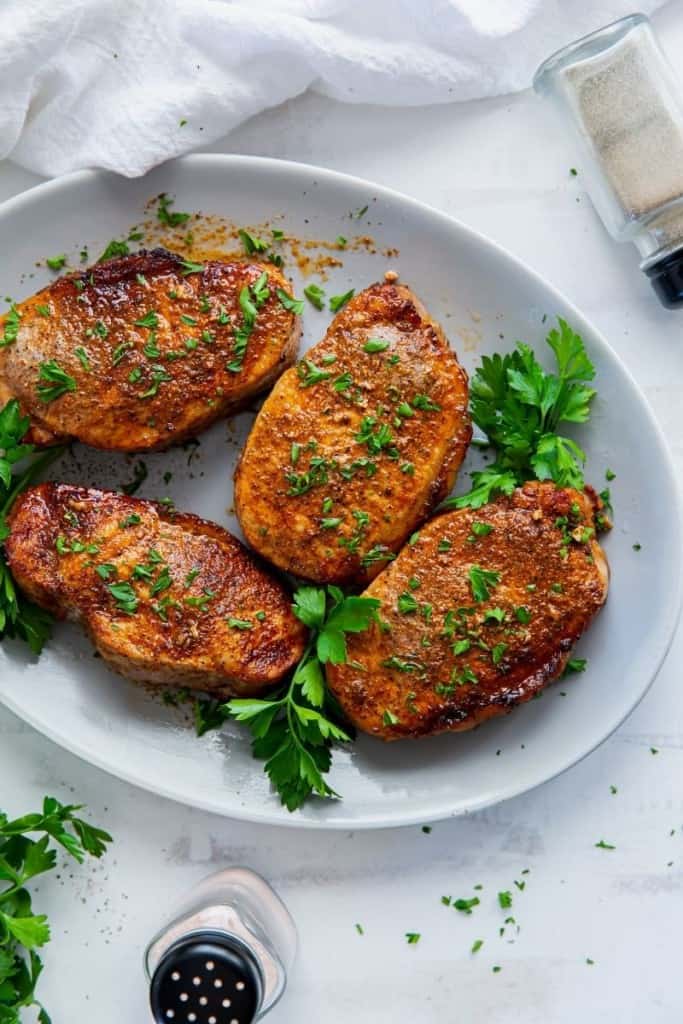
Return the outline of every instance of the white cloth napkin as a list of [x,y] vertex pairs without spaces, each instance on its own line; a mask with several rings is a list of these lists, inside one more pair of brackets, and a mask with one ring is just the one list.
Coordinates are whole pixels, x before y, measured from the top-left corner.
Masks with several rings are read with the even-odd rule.
[[[248,117],[311,88],[342,101],[391,105],[416,105],[473,99],[528,87],[535,67],[556,48],[633,10],[633,0],[3,0],[0,21],[0,157],[10,156],[26,168],[50,177],[83,167],[102,167],[135,177],[162,161],[218,139]],[[638,0],[639,8],[648,14],[664,0]]]

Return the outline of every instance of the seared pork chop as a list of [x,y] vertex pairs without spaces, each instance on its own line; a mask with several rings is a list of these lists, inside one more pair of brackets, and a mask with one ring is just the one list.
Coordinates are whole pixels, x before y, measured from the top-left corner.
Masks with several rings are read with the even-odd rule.
[[282,275],[272,264],[210,261],[203,264],[189,263],[176,254],[159,248],[103,263],[59,279],[0,318],[0,406],[14,396],[33,424],[28,440],[42,445],[73,438],[98,448],[124,451],[162,449],[196,434],[216,420],[244,406],[255,395],[269,387],[295,357],[300,334],[299,319],[283,305],[278,289],[287,301],[292,289]]
[[421,530],[419,536],[369,587],[364,595],[381,599],[380,622],[365,633],[347,636],[348,664],[326,666],[328,683],[349,719],[360,729],[387,740],[469,729],[532,698],[563,671],[573,646],[605,602],[608,586],[608,565],[595,536],[594,509],[590,496],[549,483],[531,482],[516,490],[512,495],[476,510],[468,508],[437,516]]
[[269,561],[301,577],[318,582],[365,583],[384,567],[412,531],[450,490],[472,434],[467,406],[467,377],[441,330],[407,286],[385,283],[371,286],[351,300],[333,320],[324,339],[307,353],[298,366],[286,372],[264,403],[249,436],[236,473],[235,506],[247,541]]
[[9,519],[11,532],[4,549],[16,583],[32,600],[56,616],[81,621],[100,654],[112,668],[128,678],[154,684],[195,688],[221,696],[256,693],[277,683],[301,656],[306,632],[292,612],[287,590],[264,570],[233,536],[219,526],[189,514],[177,513],[159,504],[111,492],[50,483],[28,489],[16,501]]

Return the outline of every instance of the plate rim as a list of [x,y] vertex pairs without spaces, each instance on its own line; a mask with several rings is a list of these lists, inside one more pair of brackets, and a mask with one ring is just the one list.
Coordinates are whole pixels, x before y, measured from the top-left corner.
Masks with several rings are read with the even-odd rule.
[[[445,804],[421,814],[400,811],[375,813],[361,820],[342,816],[331,819],[293,814],[283,817],[281,808],[253,810],[246,806],[227,808],[201,796],[182,795],[159,782],[147,780],[121,766],[115,766],[78,743],[77,739],[59,734],[5,694],[0,694],[0,702],[19,718],[58,746],[89,764],[127,783],[172,801],[230,819],[265,825],[312,830],[370,830],[411,826],[463,816],[507,801],[530,792],[560,776],[589,756],[619,728],[649,692],[672,645],[681,615],[683,588],[681,569],[682,552],[676,545],[672,592],[668,597],[668,619],[645,686],[609,724],[603,734],[580,753],[570,755],[560,766],[540,775],[537,781],[503,784],[497,788],[495,795],[485,796],[454,808]],[[408,207],[423,215],[436,218],[477,245],[490,249],[525,274],[561,304],[597,338],[608,358],[614,361],[640,399],[642,410],[657,440],[673,493],[672,528],[681,536],[683,520],[683,505],[680,485],[665,434],[646,396],[630,370],[601,332],[557,287],[504,246],[450,214],[400,191],[358,176],[302,162],[241,154],[193,153],[158,164],[150,174],[179,164],[203,169],[215,167],[240,171],[257,166],[271,173],[287,171],[323,179],[332,186],[338,184],[360,188]],[[39,198],[97,180],[121,177],[103,169],[85,169],[42,182],[0,203],[0,218],[19,212]]]

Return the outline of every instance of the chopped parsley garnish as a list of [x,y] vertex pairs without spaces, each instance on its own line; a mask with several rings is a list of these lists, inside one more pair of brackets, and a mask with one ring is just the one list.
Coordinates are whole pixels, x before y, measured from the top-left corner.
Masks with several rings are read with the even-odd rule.
[[214,592],[207,589],[206,588],[201,596],[184,597],[184,602],[188,607],[200,609],[198,610],[204,614],[207,610],[209,604],[215,596]]
[[67,259],[65,254],[60,254],[60,255],[46,259],[46,263],[48,267],[52,270],[56,271],[62,269],[66,264],[66,259]]
[[49,306],[45,304],[36,304],[36,310],[38,314],[46,318],[51,316],[51,310]]
[[502,659],[507,649],[508,645],[505,643],[499,643],[494,646],[491,652],[491,657],[493,664],[497,666]]
[[405,592],[400,594],[397,600],[397,608],[400,614],[408,614],[416,612],[419,606],[417,601],[411,593]]
[[177,227],[186,223],[190,219],[190,214],[185,212],[174,212],[169,209],[173,205],[174,200],[169,198],[166,193],[161,193],[158,198],[157,219],[163,224],[170,227]]
[[383,713],[382,719],[384,726],[393,726],[399,724],[400,720],[391,710],[385,709]]
[[125,241],[111,240],[99,258],[97,262],[101,262],[120,257],[126,256],[130,254],[130,249]]
[[420,662],[414,659],[410,660],[401,658],[395,655],[392,655],[381,662],[381,666],[404,673],[422,672],[425,666]]
[[238,230],[239,237],[242,242],[246,253],[250,255],[267,252],[269,245],[267,242],[243,229]]
[[242,314],[242,325],[235,330],[233,358],[227,365],[227,369],[232,372],[241,372],[249,341],[255,327],[258,313],[260,309],[267,300],[270,293],[268,286],[268,274],[264,271],[254,283],[241,289],[239,299],[239,303]]
[[513,900],[512,897],[512,893],[509,891],[502,891],[498,893],[498,900],[499,906],[503,909],[509,909],[512,905]]
[[377,338],[369,338],[363,346],[363,351],[370,354],[379,353],[385,351],[389,346],[390,342],[386,340]]
[[86,350],[82,346],[78,346],[74,351],[74,353],[81,364],[83,368],[86,372],[90,372],[91,366]]
[[314,307],[321,311],[324,307],[325,290],[314,284],[312,284],[304,288],[304,294]]
[[139,514],[135,513],[131,513],[122,520],[119,521],[119,527],[123,529],[129,528],[133,526],[139,525],[141,522],[141,518]]
[[253,623],[249,620],[232,617],[228,617],[227,623],[230,628],[242,631],[245,631],[253,629]]
[[280,303],[284,309],[293,313],[298,316],[302,315],[304,311],[304,304],[303,300],[294,298],[282,289],[278,288],[276,291],[276,295]]
[[584,672],[587,666],[587,659],[572,658],[567,661],[562,675],[563,679],[567,675]]
[[171,381],[173,379],[163,366],[152,366],[151,383],[148,389],[139,395],[140,398],[144,398],[155,397],[158,393],[160,384]]
[[332,372],[323,370],[307,359],[303,359],[298,365],[297,370],[301,388],[306,388],[326,380],[332,377]]
[[486,570],[476,565],[470,567],[468,575],[471,589],[474,600],[478,602],[482,602],[489,599],[492,589],[499,584],[501,576],[499,572]]
[[181,271],[183,276],[187,276],[203,272],[204,268],[204,264],[199,263],[186,260],[181,260]]
[[419,942],[421,937],[420,933],[409,932],[405,933],[405,937],[409,945],[415,945]]
[[532,616],[530,610],[525,606],[520,606],[515,608],[514,613],[517,621],[524,625],[528,624],[531,620]]
[[505,610],[499,607],[496,607],[485,610],[483,617],[483,623],[494,622],[501,625],[505,620],[507,614]]
[[107,585],[107,589],[116,602],[117,608],[127,614],[134,614],[137,610],[139,604],[139,600],[131,584],[127,582],[118,582]]
[[366,568],[379,562],[395,560],[396,554],[389,549],[385,545],[377,544],[361,556],[360,561],[361,565]]
[[134,347],[133,342],[127,341],[121,343],[117,346],[112,354],[112,365],[117,366],[122,360],[130,349]]
[[608,850],[612,850],[616,849],[615,845],[608,843],[603,839],[600,839],[595,845],[596,848]]
[[300,496],[307,493],[313,488],[327,483],[329,466],[327,460],[316,456],[311,459],[308,471],[299,474],[289,471],[285,473],[285,479],[289,483],[288,496]]
[[336,516],[338,517],[327,517],[321,519],[320,524],[321,529],[336,529],[340,526],[343,521],[343,517]]
[[546,373],[529,346],[519,343],[512,354],[485,356],[471,383],[471,410],[473,419],[497,453],[495,462],[472,475],[473,487],[467,494],[448,499],[440,508],[480,507],[500,493],[510,495],[516,486],[530,479],[552,480],[560,486],[584,487],[583,466],[585,454],[575,441],[556,432],[561,422],[582,423],[588,420],[595,390],[586,383],[594,378],[595,369],[587,355],[582,340],[563,319],[558,318],[559,327],[550,331],[545,340],[555,355],[557,374]]
[[337,313],[355,294],[355,289],[350,289],[349,291],[341,295],[331,296],[329,300],[329,308],[333,313]]
[[432,401],[426,394],[416,394],[411,403],[412,407],[424,411],[440,411],[442,406]]
[[150,589],[150,596],[155,596],[170,588],[172,584],[172,580],[168,566],[165,566],[159,574]]
[[438,544],[437,549],[438,553],[443,553],[447,552],[451,549],[452,545],[451,541],[446,538],[441,538]]
[[452,906],[458,911],[471,916],[474,907],[480,905],[480,900],[477,896],[470,898],[458,898],[452,901]]
[[347,244],[347,240],[343,235],[338,235],[335,240],[336,244],[341,248],[345,248]]
[[37,393],[40,400],[47,404],[70,392],[75,392],[77,388],[76,380],[58,365],[56,361],[51,360],[41,364],[39,371],[39,382],[37,386]]
[[103,580],[106,581],[117,574],[117,570],[115,565],[110,563],[103,563],[95,567],[96,574]]
[[333,385],[334,390],[339,393],[343,393],[353,386],[354,382],[350,372],[348,371],[340,375],[334,380]]
[[134,325],[137,326],[153,329],[159,327],[159,319],[156,311],[151,310],[142,317],[134,321]]
[[476,537],[484,537],[491,533],[494,529],[492,525],[483,522],[473,521],[471,525],[471,532]]
[[473,942],[470,952],[475,955],[482,947],[485,941],[481,939],[478,939]]

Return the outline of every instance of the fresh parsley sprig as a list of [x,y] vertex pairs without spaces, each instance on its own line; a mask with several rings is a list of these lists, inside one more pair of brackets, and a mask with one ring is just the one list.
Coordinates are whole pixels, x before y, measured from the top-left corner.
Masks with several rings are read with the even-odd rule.
[[35,457],[22,472],[15,472],[15,465],[33,455],[35,448],[23,441],[30,425],[30,418],[21,416],[18,401],[10,400],[0,411],[0,642],[6,636],[20,638],[26,642],[34,654],[39,655],[51,631],[52,617],[27,599],[17,591],[1,547],[10,534],[6,518],[16,497],[37,478],[48,465],[63,452],[63,448],[52,449]]
[[[0,811],[0,1023],[5,1024],[19,1024],[21,1008],[38,1007],[38,1021],[42,1024],[50,1024],[50,1018],[35,996],[36,985],[43,968],[42,962],[36,951],[50,940],[50,929],[46,915],[33,913],[31,897],[25,886],[30,880],[57,867],[57,853],[51,842],[58,844],[81,864],[87,854],[99,859],[112,839],[108,833],[91,825],[75,814],[81,809],[81,805],[64,805],[52,797],[45,797],[42,811],[11,820]],[[37,840],[28,837],[37,833],[41,834]]]
[[[347,596],[335,585],[324,588],[302,586],[295,593],[293,612],[311,631],[307,647],[288,685],[272,696],[264,699],[234,699],[224,706],[224,713],[248,726],[253,737],[252,749],[255,757],[265,761],[264,768],[283,804],[291,811],[299,808],[312,793],[327,798],[339,796],[324,779],[331,766],[333,742],[349,742],[352,738],[341,724],[338,709],[325,684],[323,664],[344,664],[347,659],[345,634],[364,632],[376,618],[380,603],[377,599]],[[198,722],[203,723],[206,716],[198,715]],[[214,721],[216,708],[210,709]]]
[[474,422],[482,430],[497,453],[495,461],[483,470],[472,473],[472,488],[468,493],[449,499],[441,505],[441,509],[466,507],[479,508],[499,494],[511,494],[515,487],[529,479],[552,480],[561,486],[584,488],[583,464],[586,455],[574,440],[556,432],[561,422],[582,423],[588,421],[592,400],[597,392],[586,383],[594,378],[595,370],[586,352],[582,339],[562,318],[558,318],[559,327],[551,330],[545,339],[555,356],[558,373],[546,373],[528,346],[520,342],[512,354],[485,356],[472,381],[470,406]]

